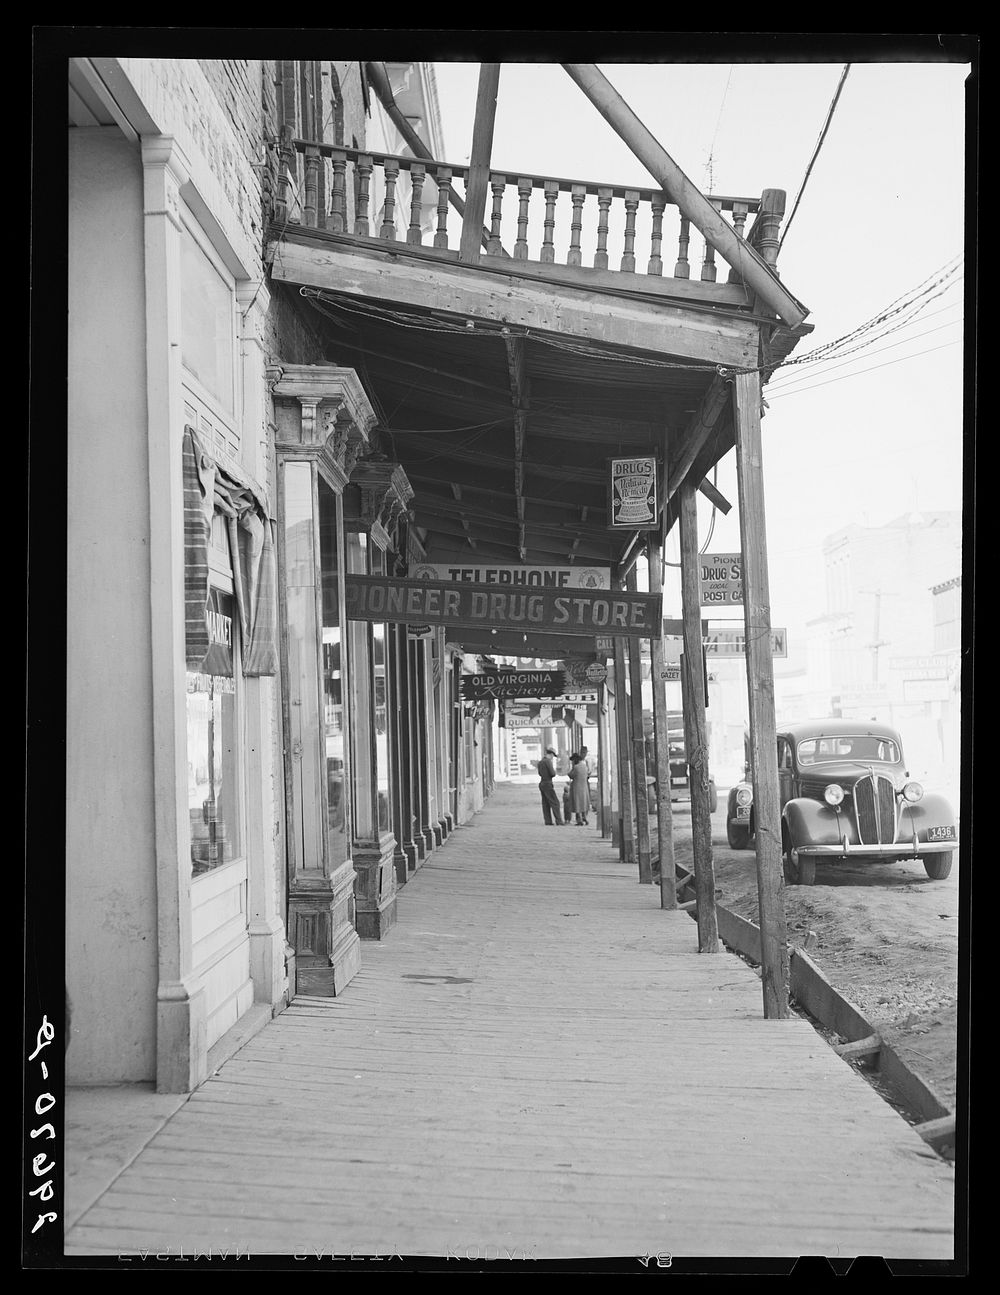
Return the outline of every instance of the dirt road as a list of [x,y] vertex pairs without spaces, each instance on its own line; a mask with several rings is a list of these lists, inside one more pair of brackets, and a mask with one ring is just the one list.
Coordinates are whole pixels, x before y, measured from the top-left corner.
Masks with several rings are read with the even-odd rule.
[[[922,864],[911,861],[892,865],[819,865],[815,886],[786,886],[784,894],[789,943],[804,944],[811,930],[808,952],[832,982],[879,1029],[912,1069],[922,1075],[946,1105],[954,1109],[957,1065],[958,937],[959,866],[957,857],[951,876],[942,882],[928,879]],[[713,819],[713,849],[718,903],[752,921],[758,920],[755,854],[752,850],[731,851],[725,840],[725,793],[720,791],[720,807]],[[675,807],[674,822],[676,863],[691,868],[690,814]]]

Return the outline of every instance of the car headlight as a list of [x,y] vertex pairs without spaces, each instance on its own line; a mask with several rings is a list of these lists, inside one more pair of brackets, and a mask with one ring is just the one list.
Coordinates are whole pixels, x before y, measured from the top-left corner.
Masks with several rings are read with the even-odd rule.
[[739,788],[736,793],[736,803],[740,806],[745,806],[750,804],[753,797],[751,788]]
[[845,793],[842,787],[835,783],[831,783],[824,789],[824,798],[827,804],[831,806],[839,805],[843,801]]
[[911,803],[915,803],[921,800],[924,793],[922,785],[918,782],[914,781],[909,781],[904,786],[902,790],[902,794],[905,800]]

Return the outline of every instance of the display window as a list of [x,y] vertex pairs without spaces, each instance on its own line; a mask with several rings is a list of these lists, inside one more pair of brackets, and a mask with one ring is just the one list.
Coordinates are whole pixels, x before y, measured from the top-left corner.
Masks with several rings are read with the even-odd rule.
[[186,693],[188,781],[192,874],[197,877],[230,862],[242,855],[239,741],[239,625],[233,594],[211,586],[206,616],[210,646],[199,671],[188,671]]
[[341,499],[320,477],[319,490],[320,549],[322,580],[322,628],[323,744],[325,771],[329,864],[334,868],[350,856],[350,832],[347,802],[347,722],[345,714],[346,667],[343,628],[340,617],[338,586],[340,563],[337,537],[341,528]]
[[[391,771],[389,737],[388,652],[388,624],[376,623],[371,626],[372,641],[375,783],[376,796],[375,813],[378,834],[382,835],[390,830],[391,816]],[[385,554],[375,546],[370,546],[370,575],[381,576],[386,574]]]
[[[371,625],[364,621],[350,621],[349,626],[351,672],[350,676],[351,712],[354,719],[353,777],[354,837],[359,840],[369,840],[375,838],[375,763],[373,681],[373,638]],[[368,573],[368,536],[358,532],[348,532],[345,538],[348,573],[363,575]]]

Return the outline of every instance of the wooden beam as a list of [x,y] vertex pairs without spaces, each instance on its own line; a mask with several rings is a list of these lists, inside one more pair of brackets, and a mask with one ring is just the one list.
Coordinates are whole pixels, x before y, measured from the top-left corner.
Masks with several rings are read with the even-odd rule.
[[510,334],[505,328],[503,333],[507,356],[508,370],[514,416],[514,483],[515,505],[519,527],[519,549],[521,560],[525,560],[524,545],[525,532],[524,525],[525,518],[524,487],[525,460],[529,399],[529,382],[526,370],[525,347],[524,338]]
[[569,336],[717,365],[740,368],[756,363],[758,325],[751,320],[671,303],[612,296],[569,284],[559,289],[532,283],[514,271],[506,260],[502,276],[490,274],[484,267],[416,257],[398,243],[371,246],[345,243],[331,238],[300,241],[286,236],[275,244],[271,276],[275,281],[310,286],[364,299],[408,305],[519,328],[539,329],[560,336]]
[[[642,701],[641,640],[631,639],[627,643],[629,669],[632,776],[636,811],[636,843],[639,884],[651,884],[652,877],[648,801],[647,769]],[[631,591],[637,591],[636,573],[633,567],[626,581],[626,588]]]
[[[577,499],[524,495],[526,505],[537,505],[549,509],[561,509],[575,512],[585,508],[589,518],[599,516],[603,519],[606,515],[606,504],[588,503],[582,506]],[[465,495],[479,493],[495,498],[497,493],[495,487],[483,484],[481,476],[476,483],[464,481],[460,483]],[[441,476],[424,475],[407,471],[407,479],[415,486],[419,484],[425,485],[442,486]],[[424,494],[420,497],[431,502],[434,497]]]
[[764,259],[730,227],[713,205],[688,178],[595,65],[563,64],[564,68],[605,119],[645,166],[679,209],[767,306],[791,327],[802,323],[809,311],[787,291]]
[[691,803],[692,837],[699,952],[715,953],[720,951],[716,908],[711,816],[709,801],[709,776],[705,686],[700,601],[700,577],[697,526],[697,501],[694,487],[690,483],[680,489],[680,550],[682,606],[684,624],[682,676],[685,740]]
[[730,403],[731,395],[728,383],[720,378],[716,378],[703,397],[696,412],[682,434],[677,440],[680,450],[676,461],[670,464],[670,472],[664,499],[664,505],[673,497],[685,482],[689,471],[715,429],[720,416]]
[[483,238],[483,225],[488,187],[500,69],[500,63],[482,63],[480,67],[470,160],[466,181],[466,208],[463,218],[459,255],[463,262],[476,263],[479,258],[479,251]]
[[[657,790],[657,846],[659,873],[660,905],[662,909],[673,909],[677,906],[676,877],[672,831],[672,814],[669,757],[669,740],[665,683],[661,677],[664,660],[662,632],[651,637],[651,677],[656,757],[655,773]],[[659,537],[650,531],[647,542],[649,589],[652,593],[662,593],[661,563],[662,549]]]
[[731,511],[732,504],[715,486],[706,479],[701,479],[697,489],[725,515]]
[[743,560],[744,612],[757,871],[762,955],[762,986],[765,1017],[785,1018],[789,1015],[788,996],[789,971],[783,885],[781,821],[778,782],[773,664],[770,649],[770,615],[760,417],[761,391],[758,373],[736,374],[733,391],[741,540]]

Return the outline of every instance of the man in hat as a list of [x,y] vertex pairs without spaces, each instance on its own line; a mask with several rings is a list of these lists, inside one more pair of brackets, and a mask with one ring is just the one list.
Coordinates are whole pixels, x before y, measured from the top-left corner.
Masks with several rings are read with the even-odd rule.
[[544,823],[548,825],[563,825],[563,820],[558,797],[554,789],[553,782],[556,773],[555,762],[558,753],[551,745],[537,765]]

